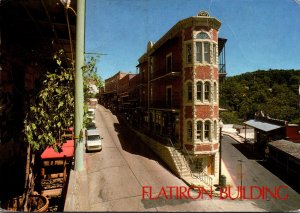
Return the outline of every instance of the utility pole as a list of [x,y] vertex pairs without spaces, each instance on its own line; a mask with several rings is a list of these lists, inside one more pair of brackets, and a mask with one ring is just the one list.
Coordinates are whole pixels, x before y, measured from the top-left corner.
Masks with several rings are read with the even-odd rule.
[[83,147],[84,149],[83,140],[83,122],[84,106],[83,83],[83,77],[82,68],[84,65],[84,59],[85,25],[85,0],[77,0],[77,8],[76,31],[76,50],[75,73],[75,148],[76,146],[75,153],[75,171],[81,171],[85,169],[83,159]]

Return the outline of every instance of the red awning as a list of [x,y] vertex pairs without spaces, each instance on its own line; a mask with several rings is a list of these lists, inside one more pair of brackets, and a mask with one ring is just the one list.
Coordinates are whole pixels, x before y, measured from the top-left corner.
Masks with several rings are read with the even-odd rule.
[[63,144],[62,148],[62,152],[59,153],[54,151],[55,150],[51,147],[49,147],[42,153],[41,158],[44,159],[58,159],[69,158],[73,157],[74,153],[74,140],[68,140],[67,142]]

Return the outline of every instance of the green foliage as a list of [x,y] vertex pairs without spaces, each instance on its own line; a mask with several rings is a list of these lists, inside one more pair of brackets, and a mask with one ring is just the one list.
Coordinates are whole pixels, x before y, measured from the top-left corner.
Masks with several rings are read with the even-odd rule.
[[221,112],[220,113],[220,118],[222,119],[223,123],[228,124],[242,124],[242,123],[238,116],[237,112],[231,111],[223,111]]
[[52,146],[55,151],[60,151],[63,141],[60,140],[60,136],[66,128],[73,126],[74,114],[74,75],[73,77],[74,69],[63,67],[61,59],[62,50],[53,57],[57,65],[55,70],[51,72],[48,70],[43,80],[41,88],[37,94],[32,94],[31,105],[25,119],[25,133],[27,142],[31,145],[33,151],[43,150],[48,146]]
[[90,91],[89,86],[90,83],[94,83],[97,87],[99,89],[103,84],[103,82],[100,76],[97,75],[96,64],[97,60],[93,57],[92,56],[90,60],[83,68],[84,87],[84,96],[85,102],[86,102],[88,98],[97,98],[98,96],[98,94],[94,94]]
[[262,110],[271,117],[299,123],[300,117],[299,101],[300,101],[299,93],[300,77],[300,70],[275,70],[263,71],[259,70],[257,71],[227,78],[221,89],[220,106],[229,110],[230,111],[235,111],[240,119],[246,120],[254,117],[254,113],[260,110]]

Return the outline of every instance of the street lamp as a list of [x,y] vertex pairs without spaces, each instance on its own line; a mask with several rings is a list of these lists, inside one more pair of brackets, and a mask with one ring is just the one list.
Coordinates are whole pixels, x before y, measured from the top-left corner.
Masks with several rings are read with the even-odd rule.
[[221,184],[221,165],[222,149],[222,133],[223,123],[221,119],[220,118],[219,125],[219,179],[218,188],[217,186],[216,190],[220,190]]

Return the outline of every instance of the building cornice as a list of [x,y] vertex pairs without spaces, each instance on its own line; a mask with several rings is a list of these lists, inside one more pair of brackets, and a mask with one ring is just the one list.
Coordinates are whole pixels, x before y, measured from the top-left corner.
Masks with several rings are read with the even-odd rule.
[[217,19],[213,17],[205,16],[193,16],[188,18],[187,18],[180,21],[171,28],[164,36],[159,39],[147,53],[150,55],[154,52],[163,44],[169,39],[172,38],[183,29],[189,27],[193,26],[194,27],[199,26],[203,27],[207,27],[212,28],[217,30],[220,28],[221,24],[221,22]]

